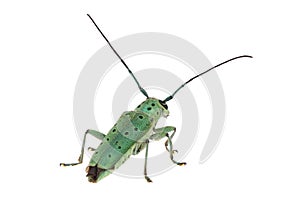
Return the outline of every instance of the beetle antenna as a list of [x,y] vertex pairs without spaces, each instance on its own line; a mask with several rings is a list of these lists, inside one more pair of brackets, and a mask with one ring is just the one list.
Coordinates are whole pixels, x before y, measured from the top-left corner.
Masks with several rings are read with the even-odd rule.
[[177,92],[190,82],[196,78],[203,75],[208,72],[220,66],[236,59],[248,57],[246,58],[253,58],[252,56],[246,55],[241,55],[243,56],[238,56],[225,61],[217,65],[212,67],[201,73],[193,77],[180,86],[179,88],[175,90],[175,92],[165,99],[163,102],[166,102],[172,99],[173,99],[173,98]]
[[131,75],[138,86],[138,87],[142,94],[146,96],[148,99],[149,97],[147,93],[140,85],[138,81],[134,75],[125,62],[113,47],[109,41],[105,36],[98,26],[97,25],[93,19],[88,13],[87,15],[96,27],[101,34],[102,36],[106,41],[110,47],[120,60],[127,69],[130,74]]

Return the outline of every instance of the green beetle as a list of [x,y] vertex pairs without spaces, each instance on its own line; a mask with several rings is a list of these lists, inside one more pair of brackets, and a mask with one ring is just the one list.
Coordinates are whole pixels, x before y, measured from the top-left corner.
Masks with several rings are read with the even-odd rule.
[[88,148],[94,152],[87,168],[86,169],[88,180],[90,182],[96,183],[111,173],[123,164],[131,155],[135,155],[146,148],[145,154],[144,173],[144,177],[148,182],[152,182],[150,178],[147,175],[147,169],[148,147],[150,140],[158,141],[165,137],[167,138],[165,145],[166,149],[169,153],[170,158],[172,162],[178,165],[185,165],[185,162],[178,162],[173,159],[173,155],[176,150],[173,150],[172,139],[176,131],[176,127],[171,126],[167,126],[160,128],[156,128],[156,124],[161,117],[166,117],[170,114],[166,102],[172,99],[176,93],[188,83],[200,76],[219,66],[236,59],[245,57],[252,58],[251,56],[245,55],[236,57],[223,62],[195,76],[184,83],[171,95],[163,100],[149,97],[146,91],[142,88],[134,75],[127,65],[113,47],[94,21],[88,13],[88,16],[114,52],[118,57],[133,78],[142,93],[146,96],[146,100],[136,107],[134,111],[127,111],[122,114],[116,123],[106,135],[100,132],[90,129],[85,132],[80,155],[77,163],[60,163],[60,166],[72,166],[80,164],[83,162],[84,149],[87,135],[89,134],[102,141],[101,143],[96,149]]
[[[128,159],[131,155],[135,155],[145,148],[146,148],[146,155],[145,159],[147,160],[148,154],[148,148],[149,140],[158,140],[168,135],[168,132],[173,132],[169,139],[171,140],[176,130],[175,127],[165,127],[157,129],[155,127],[157,122],[161,116],[166,117],[170,114],[166,105],[160,100],[153,98],[149,98],[138,106],[134,111],[124,112],[113,127],[106,136],[102,135],[97,132],[88,130],[87,133],[96,134],[98,133],[97,137],[103,137],[103,141],[95,151],[87,168],[87,176],[90,182],[96,182],[110,174],[112,170],[116,169]],[[183,165],[186,163],[180,163],[173,160],[173,157],[171,153],[171,160],[178,165]],[[146,170],[146,163],[145,165],[145,178],[150,182],[152,181],[148,178]],[[172,152],[172,146],[170,143],[170,149]]]

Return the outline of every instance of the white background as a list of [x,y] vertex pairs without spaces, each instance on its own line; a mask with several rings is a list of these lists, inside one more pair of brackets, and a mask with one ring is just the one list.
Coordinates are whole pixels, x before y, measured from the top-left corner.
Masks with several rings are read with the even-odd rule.
[[[184,205],[207,206],[299,206],[300,167],[299,98],[299,22],[300,16],[297,1],[187,1],[129,1],[81,1],[52,1],[47,3],[40,1],[9,1],[0,5],[0,46],[1,62],[0,83],[1,169],[1,206],[105,206],[109,205],[152,206],[180,206]],[[228,58],[243,54],[252,54],[256,59],[236,62],[225,66],[218,71],[225,92],[226,102],[226,125],[221,142],[212,157],[202,165],[198,164],[202,144],[206,137],[202,137],[185,160],[189,164],[184,167],[176,167],[169,171],[153,178],[154,183],[148,184],[142,179],[131,179],[112,175],[96,184],[87,183],[84,170],[88,160],[84,159],[84,165],[68,168],[60,168],[57,163],[77,160],[80,146],[73,126],[72,105],[75,84],[82,68],[91,55],[105,44],[87,18],[85,13],[90,13],[100,25],[111,41],[126,35],[141,32],[165,32],[181,37],[193,43],[215,64]],[[137,170],[142,171],[142,166],[137,166]]]

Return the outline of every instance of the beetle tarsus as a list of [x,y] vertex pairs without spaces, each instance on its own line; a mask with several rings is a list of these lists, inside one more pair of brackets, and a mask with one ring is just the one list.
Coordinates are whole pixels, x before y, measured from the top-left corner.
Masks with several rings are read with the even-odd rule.
[[187,163],[185,162],[180,162],[182,163],[177,163],[177,165],[182,166],[187,165]]
[[148,183],[152,183],[152,180],[147,176],[145,176],[145,180],[146,179]]
[[74,166],[82,163],[80,162],[78,163],[60,163],[60,166],[65,167],[70,166]]

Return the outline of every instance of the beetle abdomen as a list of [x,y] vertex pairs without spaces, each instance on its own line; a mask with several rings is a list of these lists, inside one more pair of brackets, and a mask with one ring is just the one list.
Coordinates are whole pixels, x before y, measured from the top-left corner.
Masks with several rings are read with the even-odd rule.
[[103,169],[115,169],[119,167],[119,165],[126,161],[132,153],[132,151],[138,142],[144,142],[145,137],[148,137],[151,131],[153,126],[153,122],[147,114],[139,112],[132,111],[130,112],[124,112],[114,126],[108,133],[103,141],[99,146],[92,157],[90,162],[90,166],[97,166]]

